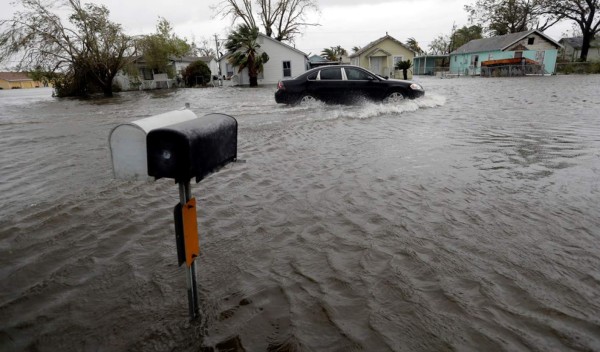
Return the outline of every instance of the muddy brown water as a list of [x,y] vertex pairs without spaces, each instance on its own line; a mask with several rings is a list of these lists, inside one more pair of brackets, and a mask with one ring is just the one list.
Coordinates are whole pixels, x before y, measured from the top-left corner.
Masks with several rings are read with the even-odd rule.
[[[0,91],[0,351],[17,351],[550,351],[567,350],[600,351],[600,76],[559,76],[506,79],[419,79],[428,92],[423,100],[384,105],[283,107],[274,104],[272,86],[255,89],[231,88],[122,93],[113,99],[74,100],[51,98],[49,90]],[[171,209],[178,201],[177,185],[168,180],[148,183],[113,181],[108,150],[108,132],[118,124],[182,107],[187,101],[198,115],[214,112],[229,113],[239,120],[239,158],[247,162],[232,164],[191,188],[197,198],[201,253],[197,263],[202,320],[189,323],[184,271],[177,264]]]

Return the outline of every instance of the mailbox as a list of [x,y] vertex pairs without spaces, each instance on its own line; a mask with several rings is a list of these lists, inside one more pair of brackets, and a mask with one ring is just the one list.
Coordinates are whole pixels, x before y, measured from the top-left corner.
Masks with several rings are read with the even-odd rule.
[[146,137],[148,175],[157,178],[172,178],[179,182],[188,182],[193,176],[198,182],[212,172],[237,158],[237,129],[238,125],[236,119],[228,115],[222,114],[210,114],[205,116],[151,130]]
[[117,126],[111,132],[109,138],[109,142],[113,167],[113,171],[115,178],[129,180],[153,180],[148,176],[147,165],[147,154],[146,137],[149,132],[154,129],[199,118],[193,112],[187,109],[182,109],[153,116]]

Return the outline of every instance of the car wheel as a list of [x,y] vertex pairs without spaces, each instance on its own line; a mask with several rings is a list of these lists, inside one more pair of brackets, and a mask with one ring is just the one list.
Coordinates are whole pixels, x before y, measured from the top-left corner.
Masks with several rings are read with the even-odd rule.
[[299,99],[298,100],[297,104],[300,105],[309,105],[314,103],[317,101],[315,97],[309,94],[305,94]]
[[386,98],[384,99],[384,103],[395,103],[403,101],[405,98],[404,94],[401,92],[396,91],[388,94]]

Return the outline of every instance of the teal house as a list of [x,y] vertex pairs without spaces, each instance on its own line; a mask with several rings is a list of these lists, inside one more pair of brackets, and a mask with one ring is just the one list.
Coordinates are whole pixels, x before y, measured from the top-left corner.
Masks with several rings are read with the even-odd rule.
[[450,54],[450,73],[462,75],[480,75],[482,63],[494,60],[517,59],[525,59],[529,62],[533,61],[542,66],[545,74],[555,74],[556,64],[559,49],[563,47],[558,43],[538,30],[531,30],[529,31],[509,34],[495,37],[473,40],[462,46]]

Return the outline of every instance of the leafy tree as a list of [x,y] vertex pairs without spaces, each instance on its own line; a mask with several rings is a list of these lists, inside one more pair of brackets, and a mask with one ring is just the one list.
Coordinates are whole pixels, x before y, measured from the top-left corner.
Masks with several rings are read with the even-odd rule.
[[470,22],[477,24],[483,28],[492,36],[496,36],[536,29],[543,31],[548,28],[557,23],[560,17],[549,14],[546,10],[544,0],[478,0],[472,5],[465,5],[465,9],[469,15]]
[[351,49],[353,53],[355,53],[361,50],[361,47],[359,46],[353,46],[355,47],[351,47],[353,48]]
[[408,79],[407,71],[412,67],[412,64],[411,60],[401,60],[397,62],[395,66],[395,69],[400,70],[402,70],[403,74],[403,79],[406,80]]
[[223,18],[230,17],[233,23],[241,21],[250,28],[257,27],[258,20],[262,25],[266,35],[280,41],[293,41],[303,27],[308,26],[315,26],[319,24],[306,22],[306,14],[310,11],[318,11],[317,0],[222,0],[218,5],[212,7],[213,12]]
[[207,64],[202,61],[198,60],[198,61],[193,62],[187,66],[182,75],[185,83],[189,87],[194,86],[200,83],[200,84],[204,85],[211,80],[211,73],[210,69]]
[[338,46],[334,47],[326,48],[321,52],[321,57],[322,57],[329,61],[339,61],[343,55],[347,57],[348,53],[345,49],[338,45]]
[[178,37],[172,32],[173,28],[166,19],[159,17],[155,34],[147,35],[138,40],[138,46],[143,54],[144,61],[149,68],[156,72],[167,73],[170,78],[174,77],[173,68],[170,61],[174,57],[181,57],[185,55],[190,51],[191,47],[185,40]]
[[259,72],[263,71],[263,64],[269,60],[267,53],[259,51],[260,47],[257,41],[259,31],[257,27],[251,27],[245,24],[240,24],[236,30],[229,34],[225,46],[228,51],[232,53],[229,62],[234,66],[238,67],[238,73],[241,73],[243,69],[247,68],[251,88],[258,85],[257,77]]
[[547,12],[552,15],[570,20],[576,23],[581,31],[583,36],[583,43],[580,57],[580,61],[587,61],[587,57],[590,47],[590,43],[600,31],[600,0],[541,0]]
[[457,29],[453,26],[453,32],[450,39],[451,39],[450,43],[449,52],[451,52],[459,48],[472,40],[479,39],[483,38],[482,31],[483,33],[482,27],[475,25],[469,27],[465,26],[461,28]]
[[408,47],[418,55],[420,55],[424,53],[423,49],[422,49],[417,41],[414,37],[412,37],[408,39],[406,43]]
[[[475,25],[469,27],[465,26],[459,29],[455,28],[458,26],[453,25],[450,36],[446,35],[440,35],[431,42],[429,46],[430,53],[436,55],[447,55],[459,48],[461,46],[469,42],[469,41],[482,38],[482,28]],[[445,57],[442,61],[441,65],[445,67],[448,62]]]
[[[115,75],[128,61],[127,57],[132,55],[134,48],[131,38],[122,32],[121,26],[109,20],[109,12],[106,7],[89,3],[82,6],[79,0],[67,0],[62,7],[53,8],[53,3],[49,4],[40,0],[20,0],[19,4],[25,9],[15,13],[11,20],[0,20],[0,62],[16,58],[18,71],[35,69],[45,72],[46,76],[54,82],[59,95],[87,95],[94,86],[98,88],[107,96],[112,96],[112,82]],[[56,10],[64,9],[68,10],[70,26],[63,24]]]

